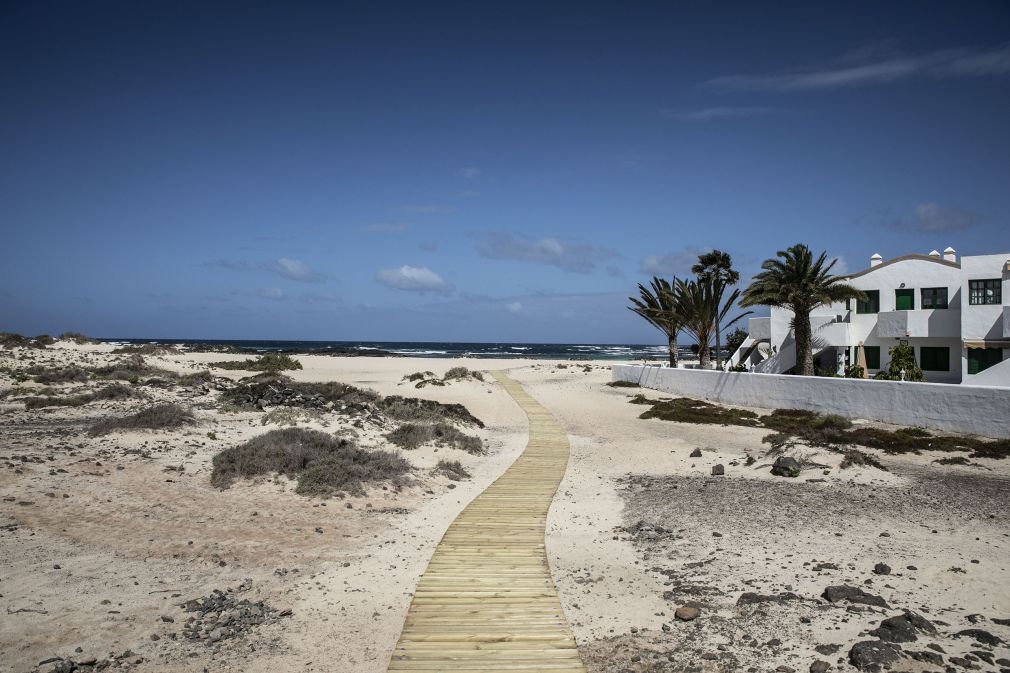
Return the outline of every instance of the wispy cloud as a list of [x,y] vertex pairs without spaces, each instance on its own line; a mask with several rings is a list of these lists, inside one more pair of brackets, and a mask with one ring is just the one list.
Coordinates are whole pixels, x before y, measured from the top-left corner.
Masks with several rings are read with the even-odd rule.
[[438,204],[408,204],[400,207],[400,211],[418,214],[447,214],[455,211],[455,207],[450,205]]
[[974,213],[956,208],[944,208],[935,203],[926,203],[916,206],[912,217],[900,218],[894,222],[895,228],[921,233],[928,233],[951,232],[965,230],[978,224],[983,218]]
[[676,121],[698,123],[750,118],[766,116],[794,114],[793,111],[781,108],[769,107],[758,107],[713,107],[690,110],[679,110],[669,109],[662,112],[663,116]]
[[404,265],[398,268],[381,270],[377,272],[376,277],[377,281],[390,288],[407,291],[422,292],[429,292],[441,294],[450,294],[454,289],[452,285],[438,274],[426,267],[416,267]]
[[270,270],[279,275],[289,280],[300,282],[321,282],[325,279],[324,275],[309,268],[305,263],[300,260],[287,258],[280,258],[271,263]]
[[458,176],[470,180],[474,179],[480,176],[482,172],[479,168],[475,167],[464,167],[457,171],[456,174]]
[[914,55],[894,55],[884,56],[873,50],[862,50],[857,54],[848,54],[827,66],[759,74],[741,74],[719,77],[703,83],[706,88],[725,91],[753,90],[758,91],[799,92],[884,84],[913,77],[950,78],[967,78],[1000,77],[1010,75],[1010,44],[988,49],[966,48],[936,51]]
[[404,231],[410,227],[413,223],[406,221],[383,221],[381,222],[374,222],[366,224],[361,228],[367,231],[378,232],[400,232]]
[[523,304],[518,301],[513,301],[505,304],[505,309],[510,313],[515,314],[520,314],[523,310]]
[[263,298],[273,300],[281,300],[285,299],[285,294],[282,289],[274,287],[268,287],[264,288],[261,288],[258,294]]
[[664,276],[685,276],[689,274],[692,266],[698,261],[698,257],[709,250],[691,246],[689,246],[680,251],[667,253],[660,255],[647,256],[640,265],[640,271],[645,274]]
[[475,247],[481,256],[491,259],[517,260],[548,264],[569,272],[580,273],[591,273],[599,263],[615,258],[617,254],[609,249],[588,244],[560,240],[553,237],[548,237],[537,240],[518,239],[507,233],[495,232],[484,235]]

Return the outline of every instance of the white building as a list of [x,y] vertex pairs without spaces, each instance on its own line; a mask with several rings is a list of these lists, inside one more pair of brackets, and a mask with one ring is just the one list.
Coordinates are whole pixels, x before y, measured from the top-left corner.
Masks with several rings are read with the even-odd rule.
[[[962,257],[959,262],[955,251],[948,247],[942,255],[935,250],[928,255],[911,254],[884,261],[879,254],[872,255],[868,269],[845,276],[847,282],[868,294],[866,301],[829,304],[813,310],[811,317],[815,366],[820,370],[841,373],[857,360],[857,347],[864,346],[868,378],[889,365],[889,348],[902,343],[912,346],[927,381],[992,386],[1010,386],[1010,253]],[[742,362],[752,371],[783,374],[793,369],[796,361],[790,310],[772,308],[770,317],[749,319],[749,337],[728,362],[729,367]]]

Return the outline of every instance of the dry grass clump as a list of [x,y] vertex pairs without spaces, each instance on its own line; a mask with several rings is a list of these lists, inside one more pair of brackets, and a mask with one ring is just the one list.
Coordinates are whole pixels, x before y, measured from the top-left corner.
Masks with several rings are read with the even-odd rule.
[[[300,422],[305,422],[322,421],[323,415],[320,411],[312,409],[293,407],[279,407],[266,412],[261,420],[261,425],[275,424],[274,425],[295,427]],[[322,425],[328,425],[324,421]]]
[[871,455],[856,449],[849,448],[843,450],[843,459],[840,464],[840,469],[845,469],[851,467],[873,467],[885,471],[887,471],[883,464]]
[[416,398],[409,398],[396,395],[383,398],[378,404],[379,408],[388,416],[396,420],[407,422],[431,423],[446,422],[458,422],[483,428],[484,423],[474,416],[462,404],[447,404]]
[[95,344],[99,343],[97,339],[89,337],[78,332],[69,331],[63,333],[59,336],[59,340],[67,340],[79,345],[88,344]]
[[155,376],[167,379],[173,379],[177,376],[173,372],[147,364],[143,356],[139,354],[133,354],[115,363],[94,369],[94,373],[99,377],[114,380],[138,381],[144,378]]
[[35,382],[43,384],[72,383],[83,383],[88,381],[89,377],[88,373],[85,369],[76,366],[58,367],[45,367],[35,366],[28,369],[27,373],[32,376]]
[[62,406],[77,407],[95,401],[115,401],[137,397],[137,391],[129,386],[117,383],[105,387],[97,391],[68,396],[60,397],[50,395],[25,398],[26,409],[29,410],[46,407]]
[[289,370],[301,370],[302,366],[299,361],[286,354],[265,354],[255,359],[249,359],[242,361],[226,361],[211,363],[211,366],[222,369],[231,370],[274,372]]
[[432,474],[445,476],[452,481],[459,481],[470,478],[471,475],[458,460],[454,461],[449,461],[441,459],[432,470]]
[[415,388],[422,388],[429,385],[438,386],[444,386],[457,381],[473,380],[483,382],[484,380],[482,373],[462,366],[458,366],[449,369],[441,379],[437,377],[432,371],[418,372],[405,376],[403,380],[410,382],[415,382]]
[[610,387],[619,388],[625,387],[628,388],[640,388],[640,385],[637,383],[621,380],[613,381],[604,384]]
[[343,404],[360,404],[377,402],[380,397],[377,393],[339,382],[306,383],[293,381],[289,376],[275,372],[266,372],[241,379],[236,386],[223,392],[221,399],[226,403],[246,408],[256,408],[256,401],[280,389],[289,390],[304,397],[321,396],[325,402],[332,402],[336,405]]
[[166,403],[147,408],[129,416],[106,419],[96,422],[89,430],[90,435],[100,435],[119,430],[136,430],[149,429],[153,430],[174,429],[188,425],[196,424],[196,420],[191,411],[173,403]]
[[697,424],[707,424],[736,425],[754,427],[759,426],[757,413],[746,410],[729,408],[699,400],[680,398],[650,402],[643,397],[641,402],[633,398],[632,402],[652,404],[651,408],[640,415],[642,419],[655,418],[663,420]]
[[175,346],[155,343],[142,343],[140,344],[129,344],[115,348],[112,352],[114,354],[139,355],[156,356],[175,353],[178,352]]
[[335,438],[323,432],[294,428],[269,431],[240,445],[224,450],[214,457],[211,483],[218,488],[227,488],[238,479],[277,473],[299,481],[295,492],[310,495],[330,495],[342,492],[364,494],[363,484],[380,481],[391,481],[399,488],[411,465],[402,457],[387,451],[364,451],[348,440]]
[[477,437],[467,435],[450,424],[440,422],[438,423],[406,423],[385,436],[389,441],[405,449],[415,449],[425,444],[432,443],[442,446],[459,449],[475,455],[480,455],[485,453],[483,442]]
[[195,386],[212,382],[214,377],[209,370],[201,370],[203,371],[194,372],[178,376],[176,383],[183,386]]

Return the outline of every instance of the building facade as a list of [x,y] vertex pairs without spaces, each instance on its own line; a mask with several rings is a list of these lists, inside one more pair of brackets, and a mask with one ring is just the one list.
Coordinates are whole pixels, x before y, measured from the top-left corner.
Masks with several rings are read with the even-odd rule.
[[[845,276],[847,282],[865,292],[868,299],[821,306],[810,315],[816,369],[825,373],[843,373],[848,366],[857,362],[859,346],[863,347],[868,378],[889,366],[889,350],[900,343],[914,347],[916,362],[929,382],[998,386],[1010,386],[1010,254],[958,257],[951,247],[941,253],[934,251],[927,255],[911,254],[884,261],[879,255],[872,255],[868,269]],[[730,359],[729,366],[743,364],[748,370],[769,373],[791,372],[796,362],[790,311],[772,307],[770,318],[751,318],[748,339]]]

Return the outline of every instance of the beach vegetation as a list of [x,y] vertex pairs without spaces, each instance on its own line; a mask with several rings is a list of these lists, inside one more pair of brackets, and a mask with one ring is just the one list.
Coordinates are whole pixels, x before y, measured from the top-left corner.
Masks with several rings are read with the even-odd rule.
[[134,398],[139,396],[138,392],[130,386],[116,383],[95,391],[65,396],[44,395],[25,398],[26,410],[48,407],[61,406],[71,407],[80,406],[96,401],[116,401]]
[[115,363],[94,369],[94,373],[97,377],[106,379],[127,381],[136,384],[141,380],[150,377],[155,376],[167,379],[173,379],[177,376],[173,372],[157,367],[148,364],[141,354],[132,354]]
[[365,451],[346,439],[339,439],[320,431],[297,428],[287,428],[267,432],[236,446],[223,450],[214,457],[211,484],[219,488],[229,488],[237,479],[279,474],[297,480],[296,492],[306,495],[328,496],[343,493],[358,495],[364,494],[366,484],[383,481],[391,481],[397,489],[403,485],[405,476],[411,469],[410,463],[403,457],[388,451]]
[[265,425],[272,424],[280,426],[289,426],[293,427],[302,422],[318,422],[325,426],[327,425],[322,412],[318,410],[298,407],[279,407],[266,412],[261,420],[261,425]]
[[158,356],[177,352],[174,346],[155,343],[142,343],[138,344],[127,344],[113,349],[112,354]]
[[741,307],[762,305],[789,309],[793,314],[791,325],[794,333],[796,354],[796,372],[801,375],[814,376],[810,312],[818,306],[848,299],[865,299],[865,293],[846,283],[843,276],[830,274],[838,259],[827,260],[827,252],[821,252],[816,258],[805,244],[797,244],[777,253],[777,258],[766,260],[762,265],[762,271],[756,275],[742,295]]
[[403,380],[409,382],[415,382],[415,388],[421,388],[431,385],[434,386],[444,386],[450,383],[460,381],[472,380],[484,382],[483,373],[460,366],[450,368],[440,379],[432,371],[420,372],[416,372],[403,377]]
[[425,423],[452,422],[484,428],[484,422],[472,415],[465,406],[455,403],[449,404],[416,398],[409,398],[395,395],[383,398],[378,402],[378,406],[383,413],[390,418],[404,422]]
[[298,360],[286,354],[271,354],[262,355],[255,359],[247,359],[243,361],[226,361],[211,363],[212,367],[228,370],[275,372],[293,370],[302,370],[302,365]]
[[387,440],[402,448],[411,450],[430,443],[440,446],[458,449],[474,455],[480,455],[486,452],[483,443],[478,437],[465,434],[451,424],[440,422],[435,423],[406,423],[386,435]]
[[95,344],[99,343],[97,339],[89,337],[78,332],[69,331],[63,333],[59,336],[59,340],[67,340],[79,345],[88,344]]
[[164,403],[147,408],[131,415],[100,420],[92,425],[89,430],[89,435],[102,435],[117,431],[144,430],[170,430],[195,424],[196,419],[190,410],[173,403]]
[[656,418],[662,420],[696,424],[736,425],[752,427],[759,427],[758,414],[748,410],[726,407],[699,400],[687,398],[678,398],[656,401],[650,401],[641,396],[631,399],[632,403],[645,404],[651,404],[651,408],[643,413],[638,417],[645,419]]
[[469,479],[471,475],[458,460],[451,461],[440,459],[435,468],[432,469],[432,474],[445,476],[452,481],[460,481],[465,479]]
[[613,381],[604,384],[609,387],[618,388],[640,388],[639,384],[634,382],[621,380]]
[[44,367],[34,366],[27,369],[27,372],[36,383],[47,384],[76,383],[83,383],[89,381],[89,375],[86,370],[78,366],[56,367]]

